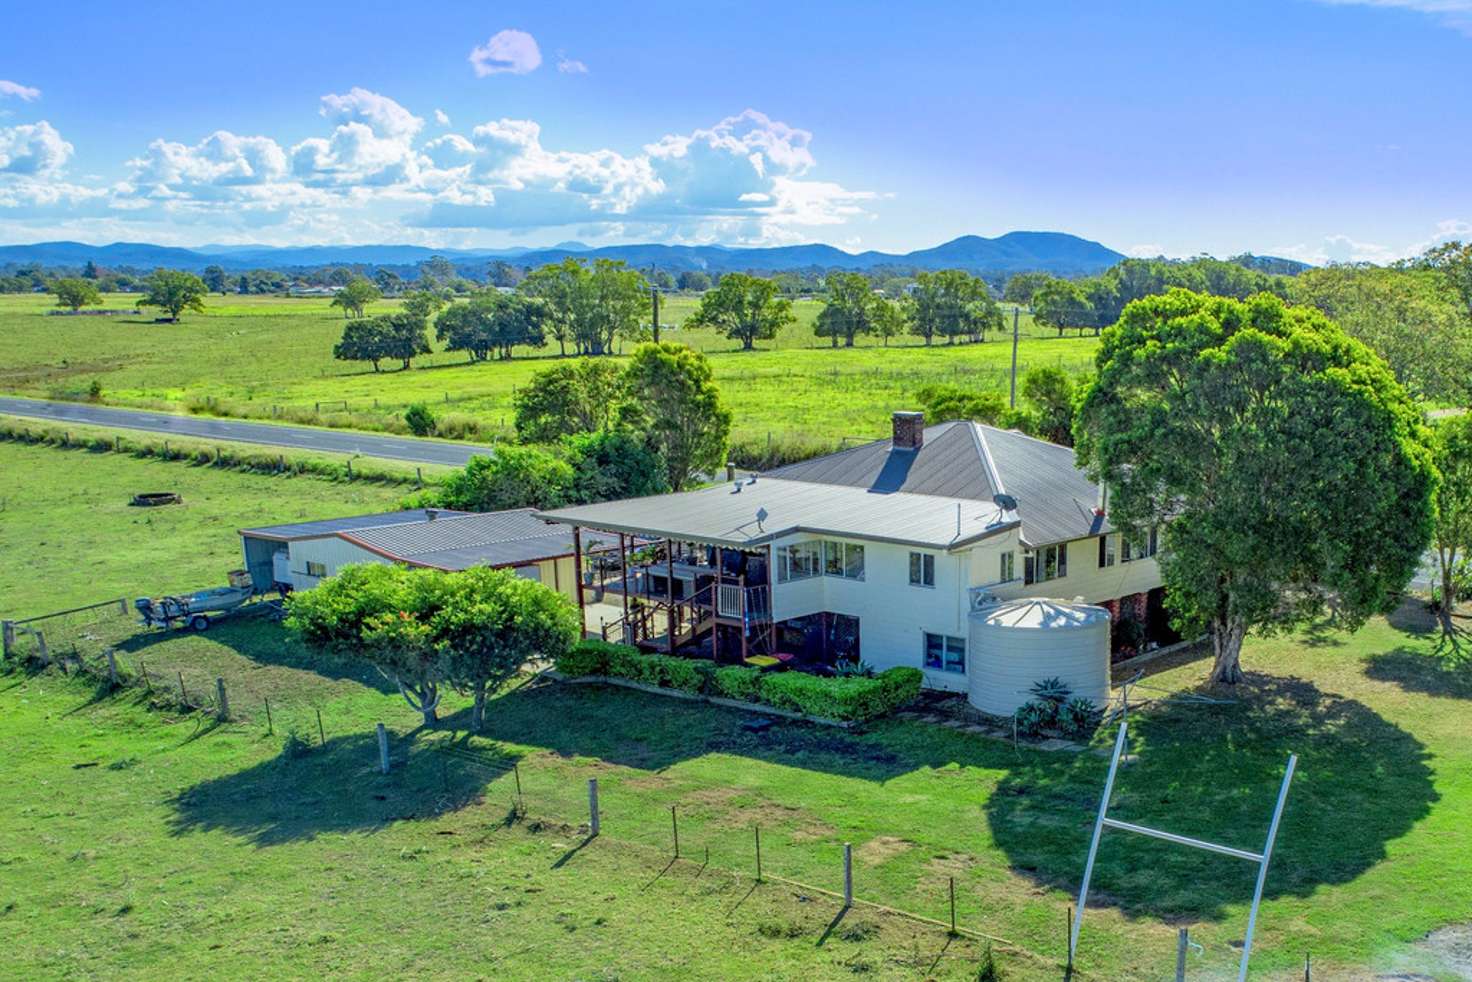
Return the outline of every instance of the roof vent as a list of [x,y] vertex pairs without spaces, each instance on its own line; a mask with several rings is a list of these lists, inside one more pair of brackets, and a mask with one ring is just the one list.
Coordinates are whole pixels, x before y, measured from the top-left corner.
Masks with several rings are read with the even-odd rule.
[[909,411],[897,411],[892,414],[892,447],[896,449],[919,450],[923,447],[925,422],[923,412]]
[[425,509],[426,520],[432,521],[436,519],[438,514],[437,510],[433,509]]

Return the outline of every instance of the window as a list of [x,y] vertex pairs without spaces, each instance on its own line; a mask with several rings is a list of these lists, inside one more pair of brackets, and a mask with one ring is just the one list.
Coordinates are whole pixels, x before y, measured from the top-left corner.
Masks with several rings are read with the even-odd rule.
[[805,542],[779,547],[777,558],[777,582],[786,582],[805,579],[821,575],[821,544],[817,542]]
[[1002,553],[1000,559],[999,582],[1005,583],[1010,582],[1015,579],[1015,552],[1009,551]]
[[318,578],[324,578],[328,575],[326,567],[324,563],[311,561],[306,561],[306,575]]
[[1122,546],[1121,561],[1125,562],[1152,557],[1156,554],[1158,545],[1157,531],[1152,528],[1146,537],[1139,541],[1132,541],[1126,537],[1122,537]]
[[1044,582],[1065,577],[1067,573],[1067,543],[1045,546],[1040,550],[1026,554],[1024,558],[1025,574],[1025,583]]
[[824,575],[855,580],[864,580],[864,546],[860,544],[824,540],[822,544]]
[[1099,537],[1099,555],[1098,564],[1100,568],[1110,567],[1114,565],[1116,560],[1114,539],[1112,535],[1105,534]]
[[965,673],[965,639],[925,632],[924,637],[924,666],[929,669],[960,673]]
[[909,555],[909,583],[914,586],[935,587],[935,557],[929,554],[912,551]]

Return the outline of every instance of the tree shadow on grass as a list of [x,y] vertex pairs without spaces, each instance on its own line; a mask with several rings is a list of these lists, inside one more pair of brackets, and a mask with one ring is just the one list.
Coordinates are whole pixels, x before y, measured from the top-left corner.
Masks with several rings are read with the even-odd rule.
[[[1114,818],[1260,852],[1289,754],[1299,756],[1264,896],[1308,896],[1321,885],[1350,882],[1385,857],[1385,844],[1404,835],[1438,801],[1424,745],[1359,702],[1321,691],[1307,680],[1253,675],[1233,705],[1165,704],[1131,716],[1131,749],[1140,759],[1120,769],[1110,811]],[[1078,890],[1106,767],[1096,755],[1032,755],[1011,769],[985,807],[993,836],[1016,869],[1041,883],[1070,892]],[[1115,906],[1128,915],[1220,920],[1227,905],[1250,901],[1257,869],[1253,864],[1120,831],[1108,831],[1102,837],[1089,904]]]
[[353,681],[385,694],[397,695],[397,687],[361,660],[315,652],[308,648],[292,633],[279,624],[258,616],[219,620],[202,636],[185,631],[145,630],[131,636],[115,646],[120,651],[149,660],[151,650],[168,657],[171,653],[170,647],[181,649],[192,640],[212,641],[257,664],[291,669],[338,681]]
[[380,774],[376,733],[333,738],[320,747],[289,740],[280,755],[238,772],[198,783],[174,796],[170,832],[175,835],[218,830],[248,839],[259,847],[313,839],[323,833],[370,832],[397,821],[432,819],[481,802],[500,773],[476,762],[439,752],[416,732],[394,741],[391,748],[392,772]]
[[1404,646],[1371,656],[1366,663],[1365,673],[1368,678],[1393,683],[1408,691],[1449,698],[1472,700],[1472,651],[1467,651],[1468,644],[1463,641],[1463,650],[1458,650],[1450,644],[1431,652]]

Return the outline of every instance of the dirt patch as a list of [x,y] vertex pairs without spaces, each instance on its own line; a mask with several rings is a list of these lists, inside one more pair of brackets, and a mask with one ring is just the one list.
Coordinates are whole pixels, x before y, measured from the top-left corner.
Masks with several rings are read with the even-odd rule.
[[942,876],[958,876],[963,874],[978,865],[979,861],[975,856],[965,853],[948,853],[936,855],[924,865],[927,870]]
[[874,866],[907,852],[916,845],[913,841],[901,838],[880,835],[862,843],[855,851],[856,858],[865,865]]
[[1417,943],[1417,947],[1429,953],[1459,978],[1472,980],[1472,922],[1444,927],[1432,932]]
[[709,816],[714,827],[722,829],[749,829],[755,826],[766,830],[787,832],[793,842],[798,842],[829,838],[836,833],[836,829],[801,808],[778,803],[738,788],[726,787],[711,787],[690,792],[680,798],[681,810],[692,814]]

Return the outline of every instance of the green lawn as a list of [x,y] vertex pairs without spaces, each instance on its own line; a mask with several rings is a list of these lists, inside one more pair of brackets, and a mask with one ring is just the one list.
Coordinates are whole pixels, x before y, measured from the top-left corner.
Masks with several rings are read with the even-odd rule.
[[[151,596],[224,584],[226,571],[241,566],[238,528],[392,509],[412,489],[404,486],[242,473],[182,462],[138,459],[124,455],[0,442],[0,575],[0,617],[23,617],[117,597]],[[180,491],[183,504],[157,508],[135,508],[128,503],[135,492]]]
[[[413,371],[374,373],[364,365],[334,361],[330,353],[344,322],[321,298],[226,297],[209,299],[208,313],[187,315],[180,324],[158,324],[146,317],[51,317],[46,296],[0,296],[0,329],[8,339],[6,366],[0,369],[0,391],[37,396],[79,398],[96,379],[107,403],[401,431],[403,409],[417,400],[429,403],[458,434],[476,426],[484,436],[509,426],[513,391],[556,355],[554,345],[508,363],[468,365],[459,353],[438,352],[417,361]],[[667,336],[710,352],[723,393],[735,411],[737,436],[753,439],[794,435],[823,440],[883,434],[891,410],[914,404],[913,392],[925,383],[947,381],[1005,392],[1011,348],[1001,337],[980,345],[926,347],[905,336],[888,349],[866,341],[855,349],[833,350],[810,333],[818,302],[797,302],[798,323],[752,353],[706,330],[669,329]],[[1025,317],[1020,369],[1047,364],[1082,370],[1091,363],[1096,340],[1038,335]],[[662,323],[673,324],[689,316],[694,298],[673,296],[662,309]],[[104,306],[125,307],[131,299],[112,295]],[[394,303],[382,302],[372,310],[388,311]]]
[[[787,723],[753,734],[742,713],[620,690],[558,685],[516,687],[494,701],[485,736],[463,735],[464,700],[450,696],[439,732],[425,732],[392,687],[360,664],[312,656],[277,625],[261,618],[221,622],[207,633],[130,633],[119,615],[117,645],[125,675],[146,664],[156,692],[109,694],[53,674],[0,677],[0,744],[10,749],[0,780],[0,911],[15,976],[157,976],[188,960],[197,975],[378,974],[520,978],[974,976],[978,946],[862,907],[832,926],[838,907],[815,891],[769,884],[752,892],[753,826],[761,826],[765,870],[837,891],[842,843],[853,843],[858,897],[944,919],[949,878],[955,877],[960,924],[1008,940],[1003,962],[1012,979],[1053,979],[1106,762],[1096,754],[1042,753],[915,721],[884,721],[857,733]],[[1115,816],[1257,849],[1288,753],[1301,756],[1263,908],[1255,977],[1291,979],[1309,951],[1324,978],[1367,978],[1392,970],[1455,979],[1417,939],[1472,912],[1472,743],[1472,663],[1414,605],[1351,636],[1326,628],[1287,639],[1251,640],[1244,657],[1253,683],[1227,704],[1168,699],[1134,716],[1137,761],[1121,773]],[[236,527],[390,506],[399,489],[305,478],[278,478],[103,454],[0,444],[0,548],[4,610],[28,613],[81,601],[216,583],[236,561]],[[1111,833],[1102,848],[1080,956],[1084,979],[1159,979],[1169,968],[1178,923],[1203,945],[1192,977],[1226,978],[1244,928],[1253,870],[1241,862]],[[516,779],[432,749],[445,738],[520,767],[528,818],[505,824]],[[236,720],[221,727],[172,704],[180,674],[194,699],[225,678]],[[1163,670],[1141,694],[1191,693],[1205,672],[1200,662]],[[128,492],[163,487],[183,491],[185,507],[138,513],[125,506]],[[603,788],[603,837],[579,849],[589,776]],[[393,731],[396,771],[376,777],[373,723]],[[670,806],[677,807],[685,862],[668,869]],[[297,756],[282,749],[287,732],[317,744],[319,709],[326,745]]]

